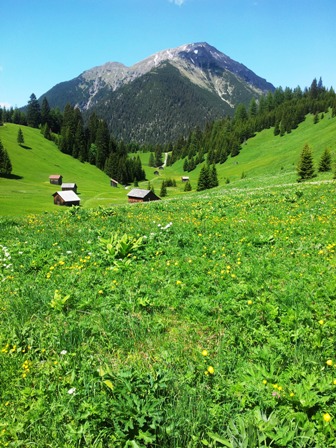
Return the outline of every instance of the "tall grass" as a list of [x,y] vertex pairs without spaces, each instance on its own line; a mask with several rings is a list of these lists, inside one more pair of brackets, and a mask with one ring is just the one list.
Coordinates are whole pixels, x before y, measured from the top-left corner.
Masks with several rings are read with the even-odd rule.
[[335,311],[335,183],[329,181],[266,188],[222,189],[149,204],[92,209],[79,208],[65,209],[59,215],[39,214],[0,220],[1,236],[0,256],[1,312],[0,351],[1,369],[0,444],[7,446],[183,447],[328,446],[335,444],[336,386],[334,341],[336,328],[333,321]]

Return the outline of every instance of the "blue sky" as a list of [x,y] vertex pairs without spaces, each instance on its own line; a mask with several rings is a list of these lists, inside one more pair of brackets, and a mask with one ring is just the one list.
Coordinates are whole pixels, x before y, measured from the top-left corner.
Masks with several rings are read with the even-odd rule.
[[336,0],[108,0],[8,0],[2,2],[0,13],[0,104],[15,107],[26,105],[32,93],[39,97],[56,84],[74,78],[86,70],[109,61],[117,61],[129,66],[161,50],[195,42],[207,42],[276,86],[296,88],[299,84],[302,88],[310,85],[313,79],[321,76],[325,86],[336,88],[336,35],[335,30]]

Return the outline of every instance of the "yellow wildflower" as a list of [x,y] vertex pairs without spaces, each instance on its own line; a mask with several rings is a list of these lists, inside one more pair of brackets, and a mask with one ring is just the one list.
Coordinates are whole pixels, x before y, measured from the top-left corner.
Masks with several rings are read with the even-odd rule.
[[331,415],[329,413],[325,413],[324,415],[323,413],[323,420],[328,423],[328,421],[329,423],[331,419]]

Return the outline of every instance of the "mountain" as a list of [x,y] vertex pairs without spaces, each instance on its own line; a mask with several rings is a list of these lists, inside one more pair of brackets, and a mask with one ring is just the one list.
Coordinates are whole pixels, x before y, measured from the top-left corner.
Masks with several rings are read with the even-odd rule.
[[159,52],[130,67],[117,62],[110,62],[86,71],[74,79],[56,85],[41,97],[46,97],[51,107],[57,107],[62,110],[67,103],[77,107],[87,115],[95,112],[107,121],[110,129],[116,138],[132,141],[155,143],[162,143],[173,140],[197,125],[201,127],[208,121],[233,113],[236,105],[242,103],[248,105],[252,98],[257,98],[269,91],[274,91],[274,86],[240,63],[236,62],[207,43],[194,43]]

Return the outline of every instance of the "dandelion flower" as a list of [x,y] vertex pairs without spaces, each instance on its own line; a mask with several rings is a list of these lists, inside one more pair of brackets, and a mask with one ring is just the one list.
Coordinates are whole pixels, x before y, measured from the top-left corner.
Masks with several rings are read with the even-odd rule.
[[324,323],[324,319],[323,321],[322,319],[317,322],[321,325],[325,324]]
[[263,381],[264,386],[265,385],[267,384],[267,380],[265,378]]
[[248,305],[252,305],[253,303],[253,301],[252,300],[248,300],[247,303]]
[[332,366],[333,365],[333,361],[330,359],[329,358],[326,362],[326,363],[328,366]]
[[207,369],[207,372],[212,375],[214,374],[214,370],[213,366],[209,366]]
[[328,421],[329,423],[331,419],[331,415],[329,413],[325,413],[324,415],[323,413],[323,420],[328,423]]
[[207,350],[203,350],[202,353],[202,354],[204,357],[208,356],[208,351]]

